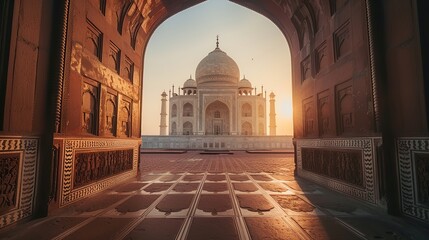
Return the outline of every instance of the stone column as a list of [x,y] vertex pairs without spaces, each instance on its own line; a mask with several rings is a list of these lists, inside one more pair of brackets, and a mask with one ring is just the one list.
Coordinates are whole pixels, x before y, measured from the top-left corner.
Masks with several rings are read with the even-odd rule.
[[160,135],[167,135],[167,130],[166,117],[167,115],[166,110],[166,106],[167,98],[166,100],[167,95],[165,91],[160,95],[162,96],[161,103],[162,101],[161,107],[161,111],[160,116],[161,114],[160,121]]
[[275,95],[272,91],[270,94],[270,124],[269,128],[270,130],[270,134],[271,136],[275,136],[276,134],[276,121],[275,104]]

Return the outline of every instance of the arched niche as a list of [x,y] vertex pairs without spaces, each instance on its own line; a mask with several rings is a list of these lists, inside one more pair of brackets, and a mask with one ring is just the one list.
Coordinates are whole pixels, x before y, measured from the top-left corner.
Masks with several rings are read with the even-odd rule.
[[241,109],[242,115],[242,117],[251,117],[252,115],[252,106],[248,103],[244,103],[246,104],[243,104]]
[[184,123],[183,126],[183,135],[193,135],[193,124],[190,122],[188,121]]
[[193,105],[190,103],[185,103],[183,106],[183,117],[192,117],[193,115]]
[[248,122],[244,122],[242,125],[241,130],[241,134],[244,135],[252,135],[252,124]]
[[171,114],[172,117],[177,117],[177,106],[178,105],[174,104],[172,105]]

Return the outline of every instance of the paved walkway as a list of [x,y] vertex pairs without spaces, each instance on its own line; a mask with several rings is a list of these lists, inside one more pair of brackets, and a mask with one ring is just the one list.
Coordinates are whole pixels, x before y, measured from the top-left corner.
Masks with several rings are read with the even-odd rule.
[[147,239],[151,240],[166,239],[195,239],[199,240],[214,239],[358,239],[425,239],[429,232],[421,227],[410,225],[399,219],[388,216],[359,202],[293,176],[294,166],[292,154],[250,154],[242,152],[214,155],[190,152],[181,154],[142,154],[142,174],[131,181],[112,188],[96,196],[66,208],[60,214],[37,220],[0,234],[0,239]]

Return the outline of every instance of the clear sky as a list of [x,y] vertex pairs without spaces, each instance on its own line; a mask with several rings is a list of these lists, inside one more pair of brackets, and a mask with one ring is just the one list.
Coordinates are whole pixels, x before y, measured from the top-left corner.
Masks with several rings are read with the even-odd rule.
[[[194,79],[196,67],[201,60],[216,47],[216,36],[219,35],[219,47],[235,60],[239,67],[241,76],[245,76],[260,93],[262,84],[268,96],[272,90],[276,95],[277,135],[292,134],[292,107],[291,74],[291,62],[288,44],[280,30],[267,18],[251,10],[225,0],[209,0],[172,16],[157,28],[149,41],[144,58],[145,69],[143,75],[143,102],[142,135],[159,135],[161,96],[162,90],[168,92],[174,83],[176,91],[191,75]],[[269,113],[269,104],[267,95],[267,113]]]

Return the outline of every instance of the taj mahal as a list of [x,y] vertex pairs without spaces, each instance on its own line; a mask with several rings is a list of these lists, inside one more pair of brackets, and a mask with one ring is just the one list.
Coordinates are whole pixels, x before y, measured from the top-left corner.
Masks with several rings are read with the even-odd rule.
[[[185,81],[182,88],[179,88],[175,93],[174,84],[168,95],[165,91],[162,94],[161,104],[160,135],[226,135],[263,136],[268,135],[266,131],[267,127],[266,101],[267,95],[262,86],[259,94],[257,89],[252,87],[252,83],[244,77],[240,81],[240,71],[236,62],[223,51],[219,47],[219,41],[217,37],[216,48],[200,61],[196,69],[195,76],[195,80],[191,77]],[[276,135],[275,93],[270,93],[269,135]],[[167,95],[169,98],[169,130],[167,134]]]

